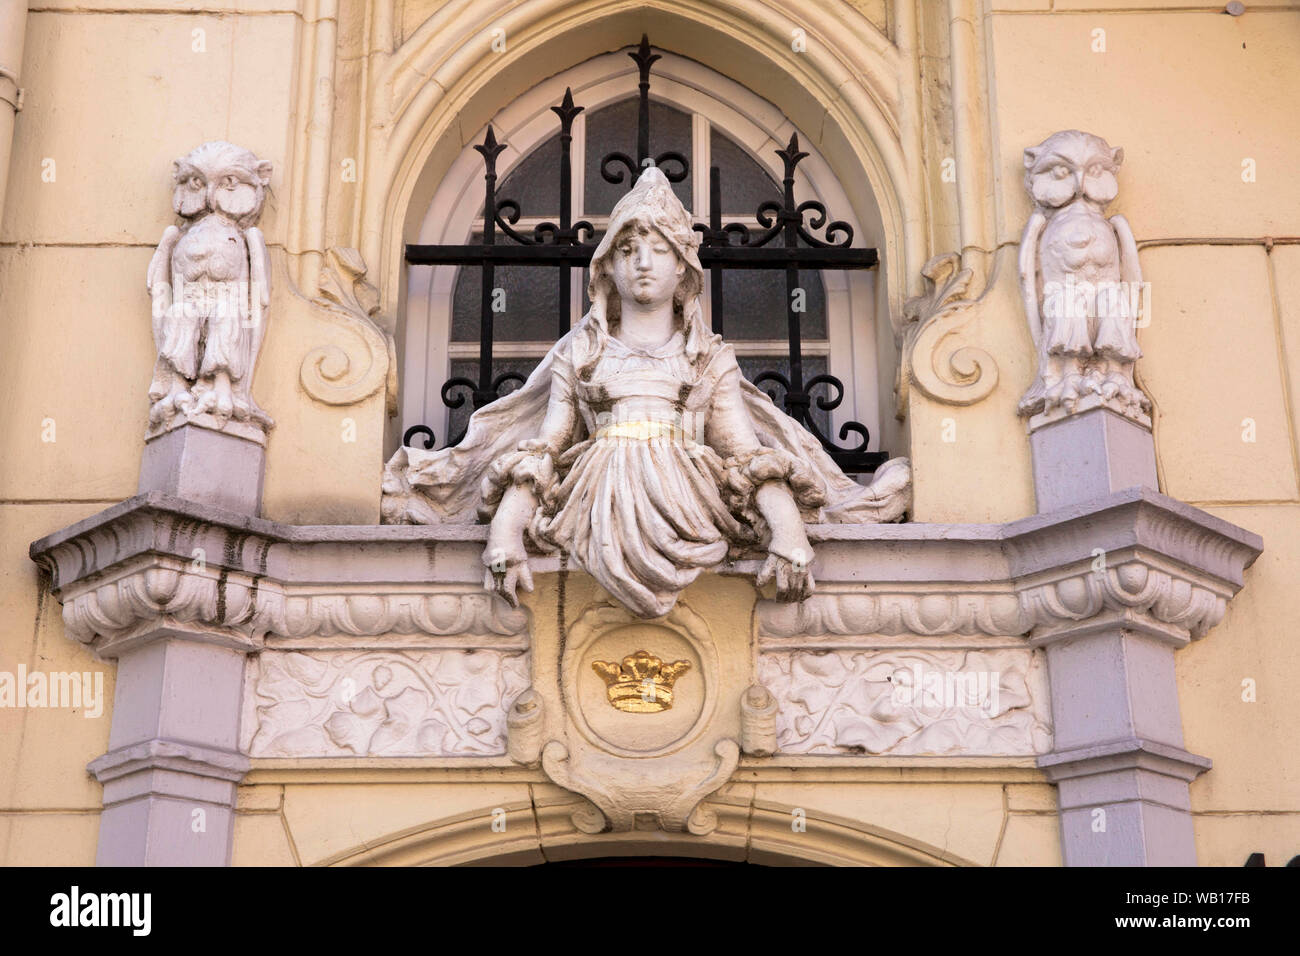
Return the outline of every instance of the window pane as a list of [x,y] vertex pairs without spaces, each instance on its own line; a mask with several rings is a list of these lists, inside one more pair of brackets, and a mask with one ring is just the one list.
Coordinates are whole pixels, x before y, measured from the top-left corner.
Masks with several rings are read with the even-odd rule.
[[[723,272],[723,335],[729,340],[766,339],[786,339],[788,335],[787,322],[787,297],[785,272],[777,270],[744,270],[730,269]],[[800,288],[804,293],[800,328],[802,339],[827,339],[824,287],[819,270],[799,272]]]
[[[472,404],[472,396],[466,393],[466,389],[457,389],[452,392],[453,397],[464,395],[465,401],[461,408],[449,409],[449,432],[437,435],[437,447],[444,447],[450,439],[457,436],[467,427],[470,416],[474,410]],[[542,360],[537,358],[495,359],[493,363],[493,377],[509,372],[517,372],[526,378]],[[451,377],[464,377],[477,383],[479,376],[479,365],[477,359],[460,359],[451,361]],[[501,391],[502,396],[518,388],[520,383],[513,382],[504,385]]]
[[[557,338],[559,301],[559,269],[544,267],[498,266],[494,272],[494,287],[503,290],[496,300],[505,310],[494,313],[494,341],[553,341]],[[478,342],[480,337],[481,268],[474,266],[461,268],[457,277],[453,303],[451,342]],[[482,235],[474,235],[470,242],[482,242]]]
[[[625,167],[618,163],[612,169],[625,172],[622,184],[612,184],[605,181],[600,172],[601,158],[613,151],[623,152],[636,161],[639,100],[633,97],[589,113],[587,119],[585,167],[585,216],[609,215],[615,204],[631,187]],[[655,157],[671,150],[678,152],[690,159],[692,152],[691,119],[688,114],[653,100],[650,104],[650,151]],[[689,211],[693,208],[691,181],[689,175],[684,182],[673,184],[673,190]]]
[[[785,273],[777,270],[742,270],[730,269],[723,272],[724,339],[732,341],[788,338]],[[801,318],[801,340],[825,340],[827,336],[825,293],[820,271],[800,271],[800,278],[804,296],[804,312]],[[585,285],[588,274],[584,271],[582,310],[584,314],[590,307]],[[706,269],[705,284],[712,280]],[[706,316],[707,324],[712,325],[712,316]]]
[[[789,379],[790,365],[788,354],[767,356],[737,356],[737,362],[743,375],[752,382],[762,372],[775,371]],[[811,417],[821,431],[833,439],[838,437],[830,434],[830,412],[819,408],[816,399],[833,397],[827,386],[819,385],[812,393]],[[827,370],[826,356],[804,356],[802,363],[805,382],[817,375],[825,374]],[[765,382],[757,386],[768,395],[775,395],[774,402],[784,412],[785,391],[779,383]],[[856,441],[851,434],[850,441]]]
[[782,191],[779,185],[749,152],[713,127],[710,138],[711,165],[720,167],[721,207],[723,215],[744,215],[752,218],[760,203],[768,200],[781,201]]
[[[508,198],[517,201],[521,208],[521,216],[528,217],[544,216],[557,220],[560,214],[559,184],[561,149],[558,133],[537,147],[526,157],[498,184],[496,193],[498,200]],[[484,185],[481,178],[474,183],[481,204]]]

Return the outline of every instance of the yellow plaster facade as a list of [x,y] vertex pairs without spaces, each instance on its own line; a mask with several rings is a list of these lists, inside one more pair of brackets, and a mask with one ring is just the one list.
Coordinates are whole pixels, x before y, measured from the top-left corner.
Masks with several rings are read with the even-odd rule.
[[[1006,522],[1035,513],[1030,445],[1015,405],[1033,378],[1033,351],[1016,287],[1016,249],[1028,212],[1021,151],[1060,127],[1093,130],[1126,151],[1116,204],[1135,229],[1154,308],[1137,371],[1152,400],[1160,490],[1264,536],[1265,549],[1222,623],[1175,658],[1187,748],[1215,762],[1190,788],[1199,862],[1233,867],[1257,850],[1279,863],[1300,851],[1300,761],[1296,756],[1300,670],[1291,597],[1300,574],[1300,110],[1300,4],[1254,0],[1241,18],[1171,0],[835,0],[797,5],[770,0],[231,0],[195,12],[173,0],[50,0],[29,14],[0,243],[0,610],[0,669],[103,671],[106,702],[102,719],[60,709],[0,709],[0,864],[93,863],[103,788],[83,768],[107,749],[115,667],[66,637],[49,581],[27,557],[28,543],[136,493],[153,354],[143,280],[153,247],[172,219],[166,193],[172,160],[206,139],[229,139],[273,162],[272,199],[262,220],[274,266],[272,319],[254,390],[278,423],[269,436],[262,517],[288,524],[377,524],[380,470],[404,424],[386,414],[396,376],[375,332],[321,317],[319,274],[328,249],[358,248],[381,301],[375,323],[401,339],[405,300],[402,243],[412,240],[435,187],[487,121],[537,80],[649,34],[655,46],[708,64],[782,110],[862,202],[854,211],[881,252],[879,329],[881,406],[892,414],[899,353],[892,328],[929,257],[956,250],[972,273],[973,318],[924,360],[941,379],[953,347],[977,349],[997,366],[970,404],[941,401],[913,384],[898,418],[883,412],[884,447],[913,461],[916,522]],[[784,863],[1060,865],[1056,790],[1028,758],[875,758],[846,767],[831,759],[746,761],[716,798],[721,824],[707,837],[653,832],[587,837],[566,824],[573,795],[503,757],[467,768],[452,759],[258,760],[238,789],[232,861],[237,865],[514,863],[638,852]],[[688,594],[732,640],[753,641],[752,596],[734,602],[706,576]],[[544,573],[526,602],[539,634],[554,625],[558,578]],[[566,600],[578,604],[591,579],[572,573]],[[505,52],[491,51],[489,29],[505,30]],[[807,833],[791,834],[794,811],[806,813]],[[955,182],[936,173],[952,157]]]

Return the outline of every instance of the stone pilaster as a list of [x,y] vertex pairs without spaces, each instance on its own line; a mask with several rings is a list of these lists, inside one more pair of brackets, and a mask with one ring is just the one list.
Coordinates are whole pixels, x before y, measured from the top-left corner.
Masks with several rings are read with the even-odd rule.
[[[1254,545],[1235,528],[1236,546],[1219,537],[1225,529],[1188,507],[1161,536],[1175,561],[1158,560],[1146,548],[1114,552],[1100,525],[1091,536],[1085,524],[1074,532],[1075,547],[1094,555],[1085,573],[1029,593],[1039,613],[1030,642],[1046,649],[1055,735],[1053,751],[1038,762],[1058,788],[1064,860],[1068,866],[1196,865],[1189,783],[1211,767],[1211,760],[1185,751],[1175,674],[1174,653],[1222,617],[1228,596],[1222,585],[1237,580],[1238,570],[1223,565],[1225,549],[1247,565]],[[1154,446],[1149,425],[1118,413],[1094,398],[1072,414],[1039,415],[1029,421],[1039,513],[1048,516],[1087,512],[1090,506],[1124,492],[1140,494],[1157,486]]]

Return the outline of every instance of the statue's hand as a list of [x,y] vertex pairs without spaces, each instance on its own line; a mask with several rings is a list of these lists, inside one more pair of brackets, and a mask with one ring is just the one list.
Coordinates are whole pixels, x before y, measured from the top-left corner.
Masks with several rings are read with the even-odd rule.
[[496,545],[490,540],[481,558],[486,568],[484,582],[485,589],[499,595],[513,608],[518,608],[517,585],[530,593],[535,589],[526,554],[521,540],[517,546],[509,549]]
[[775,579],[777,590],[777,600],[791,603],[803,601],[811,595],[815,589],[815,582],[810,569],[812,558],[811,551],[796,547],[789,556],[770,549],[767,558],[756,578],[756,584],[760,587]]

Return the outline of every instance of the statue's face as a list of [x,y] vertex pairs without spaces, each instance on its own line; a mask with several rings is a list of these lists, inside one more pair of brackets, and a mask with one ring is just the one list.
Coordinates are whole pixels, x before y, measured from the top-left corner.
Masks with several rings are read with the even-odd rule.
[[610,268],[615,287],[624,302],[631,300],[644,307],[654,307],[670,301],[685,271],[685,264],[680,260],[672,246],[658,230],[640,227],[626,230],[613,245]]

